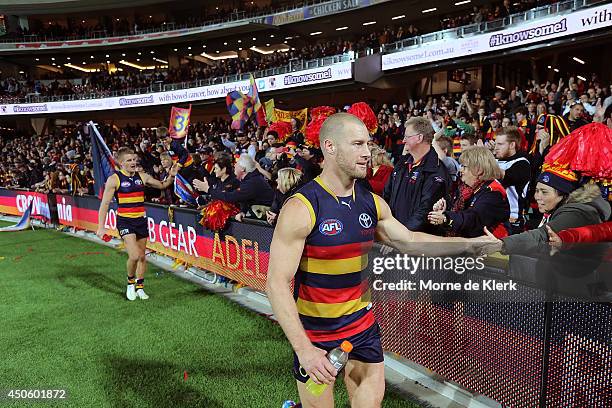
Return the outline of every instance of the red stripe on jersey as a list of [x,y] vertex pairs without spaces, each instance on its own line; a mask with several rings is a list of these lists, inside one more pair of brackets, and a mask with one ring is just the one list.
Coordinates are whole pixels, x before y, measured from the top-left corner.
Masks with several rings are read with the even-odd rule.
[[353,300],[358,299],[365,293],[367,293],[369,283],[367,279],[359,285],[351,287],[336,289],[317,288],[301,284],[299,287],[298,297],[303,300],[311,302],[322,303],[341,303]]
[[314,342],[323,342],[344,339],[360,333],[368,329],[375,323],[375,319],[373,313],[370,311],[361,318],[347,326],[344,327],[339,330],[335,331],[310,330],[306,330],[306,333],[309,339]]
[[145,210],[144,206],[139,206],[137,207],[118,207],[117,212],[119,214],[126,213],[130,213],[145,212]]
[[121,192],[117,192],[117,194],[119,198],[123,198],[140,197],[140,196],[144,197],[144,191],[137,191],[135,192],[125,193]]
[[306,257],[318,259],[345,259],[360,256],[368,252],[372,247],[374,241],[368,241],[364,242],[360,242],[356,243],[332,246],[323,246],[305,245],[303,256]]

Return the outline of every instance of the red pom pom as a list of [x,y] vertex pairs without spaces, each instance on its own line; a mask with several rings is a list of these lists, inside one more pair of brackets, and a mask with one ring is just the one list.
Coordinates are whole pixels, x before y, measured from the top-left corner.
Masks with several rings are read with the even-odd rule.
[[241,211],[234,204],[225,202],[221,200],[214,200],[208,204],[203,208],[201,213],[202,217],[199,223],[206,228],[213,231],[219,231],[224,229],[229,219]]
[[280,121],[272,123],[269,127],[269,131],[273,131],[277,133],[278,135],[278,140],[279,142],[283,142],[292,132],[292,126],[290,122],[289,122]]
[[326,116],[319,116],[315,118],[307,125],[305,133],[305,144],[312,147],[319,149],[320,147],[320,143],[319,136],[322,124],[324,123],[327,118]]
[[561,140],[551,148],[545,159],[545,163],[568,168],[578,172],[585,176],[593,177],[599,179],[608,179],[612,178],[612,129],[600,123],[593,123],[580,127]]
[[367,103],[363,102],[358,102],[349,107],[348,113],[352,114],[358,117],[365,125],[370,133],[371,134],[375,133],[377,129],[378,125],[377,117],[373,111]]
[[311,108],[310,111],[311,120],[313,120],[317,118],[322,116],[322,117],[326,118],[330,116],[335,113],[336,113],[336,109],[332,107],[328,106],[316,106],[318,107]]

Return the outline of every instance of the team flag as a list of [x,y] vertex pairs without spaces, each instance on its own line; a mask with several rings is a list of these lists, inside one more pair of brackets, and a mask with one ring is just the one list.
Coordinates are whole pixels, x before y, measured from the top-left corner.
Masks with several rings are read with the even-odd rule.
[[100,199],[102,197],[106,181],[118,168],[110,151],[105,143],[94,122],[90,121],[88,124],[90,131],[90,135],[92,147],[92,155],[94,179],[94,190]]
[[249,104],[248,99],[241,91],[235,90],[236,91],[229,92],[226,97],[226,105],[229,113],[232,119],[231,129],[239,130],[243,128],[249,117],[247,113],[247,109]]
[[198,195],[188,181],[183,177],[179,174],[176,174],[174,182],[174,191],[177,196],[186,203],[190,205],[197,206],[196,197],[197,199]]
[[252,112],[249,113],[249,117],[253,117],[254,120],[258,127],[267,126],[266,117],[266,113],[264,108],[261,102],[258,94],[258,90],[255,79],[251,73],[250,76],[250,87],[249,91],[247,95],[251,106],[252,106]]
[[170,137],[174,139],[181,139],[186,137],[188,132],[188,128],[190,120],[191,108],[191,104],[188,108],[184,108],[172,107],[170,120],[169,133]]

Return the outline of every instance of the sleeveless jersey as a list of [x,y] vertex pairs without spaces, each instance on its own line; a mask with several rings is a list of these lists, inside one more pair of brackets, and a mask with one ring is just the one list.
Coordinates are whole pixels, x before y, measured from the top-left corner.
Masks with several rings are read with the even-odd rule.
[[372,247],[379,215],[379,211],[373,194],[356,182],[352,197],[338,197],[317,177],[302,187],[294,196],[302,201],[310,210],[312,230],[306,239],[304,249],[295,279],[294,294],[300,319],[310,340],[314,342],[322,342],[343,339],[358,334],[372,326],[375,322],[371,309],[369,285],[367,270],[368,262],[368,252]]
[[114,194],[118,204],[117,216],[128,218],[139,218],[145,216],[144,199],[144,184],[138,172],[131,177],[129,176],[121,170],[114,173],[119,178],[119,187]]

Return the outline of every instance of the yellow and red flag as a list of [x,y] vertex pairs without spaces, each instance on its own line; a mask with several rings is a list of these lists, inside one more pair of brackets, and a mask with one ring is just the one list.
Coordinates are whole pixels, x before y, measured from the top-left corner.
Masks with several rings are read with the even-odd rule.
[[169,130],[169,134],[171,138],[176,139],[181,139],[186,137],[188,132],[188,128],[190,120],[191,109],[191,105],[189,105],[189,108],[184,108],[172,107],[170,121]]

